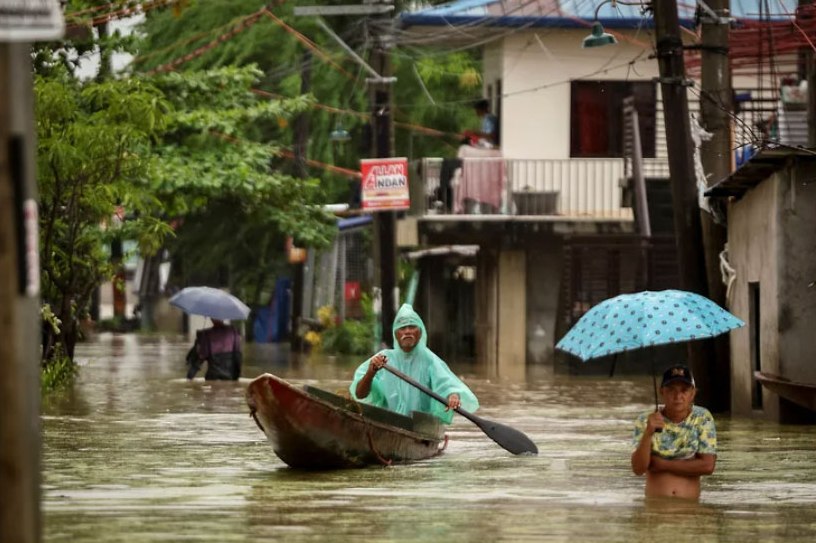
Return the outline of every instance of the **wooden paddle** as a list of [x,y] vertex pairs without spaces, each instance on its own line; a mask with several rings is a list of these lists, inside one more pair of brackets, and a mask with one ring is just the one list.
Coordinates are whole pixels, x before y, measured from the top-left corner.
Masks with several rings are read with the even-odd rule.
[[[536,445],[523,433],[511,427],[492,421],[486,420],[460,408],[456,408],[455,411],[475,424],[489,437],[506,450],[514,454],[537,454],[538,450]],[[382,368],[415,387],[444,405],[449,404],[446,399],[402,372],[386,364]]]

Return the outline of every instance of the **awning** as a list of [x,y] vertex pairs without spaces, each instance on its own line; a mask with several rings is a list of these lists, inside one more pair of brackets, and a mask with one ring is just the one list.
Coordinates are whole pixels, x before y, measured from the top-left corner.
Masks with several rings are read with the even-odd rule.
[[361,215],[353,217],[339,219],[337,222],[338,229],[342,231],[364,226],[372,222],[372,215]]

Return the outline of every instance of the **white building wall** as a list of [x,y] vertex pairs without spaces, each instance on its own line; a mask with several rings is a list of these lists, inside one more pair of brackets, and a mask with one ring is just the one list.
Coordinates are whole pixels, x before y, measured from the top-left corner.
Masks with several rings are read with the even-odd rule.
[[483,55],[483,97],[490,99],[490,104],[491,112],[495,114],[498,112],[497,107],[497,103],[502,99],[498,96],[499,90],[496,83],[503,78],[503,54],[502,50],[503,44],[503,40],[498,40],[487,45],[484,50]]
[[[505,157],[536,159],[569,159],[570,145],[570,81],[577,79],[600,80],[650,80],[658,75],[657,61],[646,59],[651,52],[650,37],[643,31],[621,31],[630,40],[620,39],[618,45],[587,49],[581,49],[582,40],[589,34],[589,29],[537,29],[515,33],[504,39],[503,60],[502,148]],[[640,60],[630,67],[626,64],[639,56]]]

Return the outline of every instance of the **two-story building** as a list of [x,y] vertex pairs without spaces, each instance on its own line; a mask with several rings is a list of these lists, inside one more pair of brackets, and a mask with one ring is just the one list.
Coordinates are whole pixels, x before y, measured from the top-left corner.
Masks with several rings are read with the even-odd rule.
[[[636,6],[597,1],[460,0],[399,15],[399,40],[448,48],[481,48],[483,63],[483,91],[499,121],[499,150],[465,149],[456,157],[422,159],[417,166],[421,182],[412,197],[415,214],[400,223],[400,243],[405,248],[453,247],[450,251],[426,251],[421,295],[416,302],[422,306],[433,345],[451,344],[443,338],[454,328],[457,334],[471,337],[476,359],[506,375],[518,374],[530,360],[551,361],[555,340],[593,304],[621,292],[674,287],[678,285],[665,137],[651,14]],[[762,104],[768,97],[757,89],[740,93],[742,121],[734,124],[735,148],[759,138],[755,126],[776,107]],[[596,18],[618,41],[613,46],[585,48],[581,46]],[[684,4],[678,9],[684,34],[690,44],[697,41],[694,6]],[[634,208],[635,166],[644,179],[648,203],[644,212]],[[758,17],[755,2],[731,2],[733,20]],[[788,0],[774,7],[774,16],[796,9],[795,2]],[[757,87],[755,77],[734,80],[735,88]],[[689,88],[690,108],[696,111],[700,86]],[[633,144],[636,124],[640,144],[639,161]],[[472,281],[472,296],[461,289],[463,282]],[[459,351],[468,341],[453,340]]]

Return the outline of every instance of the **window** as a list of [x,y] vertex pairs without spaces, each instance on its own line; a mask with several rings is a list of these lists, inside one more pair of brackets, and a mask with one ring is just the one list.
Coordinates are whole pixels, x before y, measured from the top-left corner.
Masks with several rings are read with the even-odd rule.
[[655,157],[656,88],[653,82],[601,81],[572,81],[571,90],[571,157],[584,158],[623,157],[623,99],[633,95],[638,114],[643,156],[647,158]]

